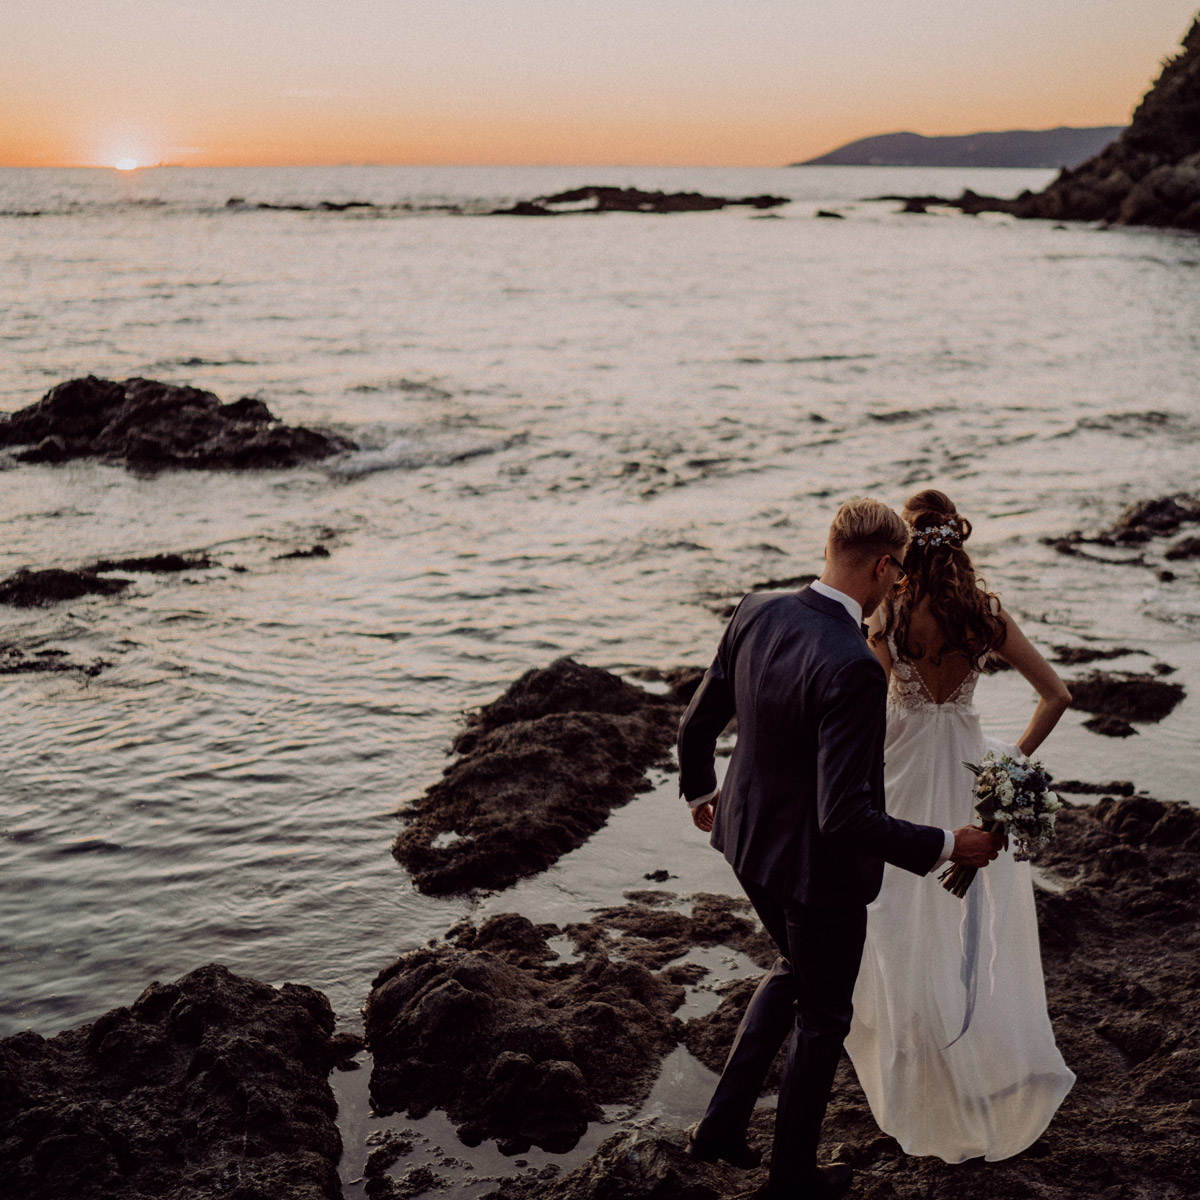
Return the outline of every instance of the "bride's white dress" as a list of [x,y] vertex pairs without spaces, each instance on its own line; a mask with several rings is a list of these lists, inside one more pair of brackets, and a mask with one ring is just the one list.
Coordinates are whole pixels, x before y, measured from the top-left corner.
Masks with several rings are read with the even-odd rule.
[[[854,1022],[845,1044],[876,1121],[910,1155],[935,1155],[950,1163],[980,1156],[995,1161],[1021,1152],[1040,1136],[1075,1080],[1056,1046],[1047,1011],[1030,868],[1006,851],[977,876],[963,901],[953,897],[937,882],[937,872],[921,877],[887,865],[880,895],[869,907],[866,945],[854,996]],[[890,644],[892,663],[884,762],[888,813],[914,822],[952,829],[973,821],[973,777],[962,762],[978,763],[986,749],[1013,750],[984,736],[972,698],[980,671],[972,670],[949,699],[936,704],[914,667]]]

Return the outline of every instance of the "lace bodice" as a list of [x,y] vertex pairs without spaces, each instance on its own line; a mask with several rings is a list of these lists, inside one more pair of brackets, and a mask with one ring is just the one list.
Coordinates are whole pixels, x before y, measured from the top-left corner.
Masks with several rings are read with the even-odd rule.
[[957,687],[941,704],[934,700],[913,663],[900,655],[892,635],[889,632],[887,639],[892,664],[887,703],[889,709],[904,712],[939,710],[974,713],[974,691],[981,672],[978,665],[972,668]]

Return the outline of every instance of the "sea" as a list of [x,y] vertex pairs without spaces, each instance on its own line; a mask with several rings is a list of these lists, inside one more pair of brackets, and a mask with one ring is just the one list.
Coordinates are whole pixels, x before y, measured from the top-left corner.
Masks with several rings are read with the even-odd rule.
[[[420,895],[388,851],[406,805],[440,777],[465,713],[561,655],[623,674],[710,661],[728,604],[754,585],[819,571],[827,523],[840,500],[865,493],[896,504],[926,485],[945,489],[976,527],[969,545],[988,583],[1047,656],[1060,645],[1126,649],[1106,669],[1168,672],[1190,695],[1169,717],[1122,740],[1099,737],[1070,711],[1040,756],[1060,778],[1130,781],[1160,799],[1199,801],[1200,563],[1091,547],[1087,557],[1061,555],[1046,540],[1111,524],[1129,502],[1197,488],[1200,239],[1176,233],[902,209],[885,195],[1015,194],[1050,182],[1047,171],[863,168],[341,168],[0,170],[0,410],[18,410],[75,376],[146,377],[264,400],[279,418],[345,432],[361,449],[295,471],[135,473],[100,462],[0,466],[0,574],[170,551],[205,552],[217,565],[173,575],[134,574],[127,592],[31,610],[1,609],[3,648],[103,669],[0,676],[0,1034],[68,1029],[209,961],[264,981],[308,983],[329,995],[343,1028],[354,1029],[375,972],[458,923],[509,910],[560,923],[585,919],[664,869],[679,896],[737,886],[688,819],[665,772],[586,845],[537,878],[497,895],[435,899]],[[586,184],[789,198],[780,209],[520,218],[478,215],[488,209]],[[1031,688],[1012,672],[986,678],[978,696],[988,731],[1014,741],[1033,708]],[[676,1061],[652,1111],[682,1120],[704,1098],[701,1067]],[[363,1094],[352,1104],[355,1137],[371,1126]],[[319,544],[328,557],[282,557]],[[697,987],[692,1012],[717,1002]]]

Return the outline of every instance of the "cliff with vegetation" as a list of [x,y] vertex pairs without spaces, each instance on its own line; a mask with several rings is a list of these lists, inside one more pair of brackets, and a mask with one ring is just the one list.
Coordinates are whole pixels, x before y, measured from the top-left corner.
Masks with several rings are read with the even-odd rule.
[[1183,41],[1180,53],[1165,62],[1161,75],[1135,111],[1130,126],[1105,150],[1073,169],[1064,171],[1044,192],[1019,196],[1012,210],[1017,216],[1106,222],[1111,224],[1160,226],[1200,232],[1200,16]]

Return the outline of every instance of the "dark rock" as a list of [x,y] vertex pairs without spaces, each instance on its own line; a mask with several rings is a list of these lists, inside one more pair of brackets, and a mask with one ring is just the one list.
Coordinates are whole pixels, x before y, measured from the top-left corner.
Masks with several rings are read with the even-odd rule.
[[707,196],[693,192],[668,193],[628,188],[590,185],[551,195],[519,202],[508,208],[494,210],[488,215],[544,216],[583,212],[593,213],[613,212],[666,213],[720,210],[732,206],[746,206],[757,209],[775,208],[790,202],[787,198],[767,195],[733,198]]
[[334,1099],[327,1082],[334,1017],[325,996],[309,988],[287,983],[277,990],[212,964],[169,984],[152,984],[131,1007],[116,1009],[90,1023],[47,1040],[28,1032],[0,1041],[0,1194],[24,1200],[161,1200],[203,1200],[215,1196],[341,1200],[337,1165],[341,1147]]
[[36,607],[77,599],[86,595],[112,595],[120,592],[129,586],[130,580],[101,578],[93,569],[72,570],[52,568],[41,570],[22,569],[0,582],[0,603],[21,608]]
[[1152,675],[1094,671],[1069,683],[1073,707],[1091,713],[1118,717],[1128,721],[1157,722],[1168,716],[1187,694],[1182,685],[1164,681]]
[[444,1108],[469,1145],[490,1136],[508,1153],[522,1153],[532,1145],[562,1153],[578,1141],[603,1104],[638,1100],[650,1091],[663,1055],[679,1040],[679,1021],[671,1015],[684,999],[683,988],[638,964],[592,950],[578,963],[560,964],[547,943],[555,928],[538,930],[524,918],[508,914],[460,931],[455,946],[428,947],[403,956],[375,979],[365,1012],[367,1038],[375,1059],[370,1088],[376,1110],[420,1115],[432,1107]]
[[547,1186],[546,1181],[523,1178],[505,1181],[499,1188],[485,1195],[484,1200],[600,1200],[716,1200],[733,1194],[731,1173],[725,1168],[693,1162],[684,1152],[686,1135],[681,1131],[630,1130],[615,1134],[603,1142],[592,1157],[575,1171]]
[[915,214],[926,214],[928,210],[927,204],[923,199],[916,197],[911,197],[906,200],[901,210],[902,213]]
[[306,549],[301,548],[275,557],[276,561],[311,558],[330,558],[330,552],[327,547],[318,543]]
[[1108,783],[1101,784],[1072,780],[1061,780],[1055,779],[1053,785],[1055,791],[1059,793],[1122,796],[1134,795],[1135,787],[1131,781],[1112,781]]
[[346,438],[276,422],[261,401],[249,397],[224,406],[212,392],[136,378],[120,382],[88,377],[57,385],[43,399],[0,420],[0,446],[29,446],[16,457],[26,462],[56,462],[87,457],[120,463],[137,470],[176,468],[205,469],[260,469],[290,467],[354,448]]
[[612,808],[623,805],[648,786],[644,773],[654,765],[669,766],[681,705],[670,696],[654,696],[608,673],[565,658],[520,677],[500,698],[473,714],[453,746],[460,756],[443,778],[400,814],[407,825],[393,843],[393,853],[422,892],[441,894],[502,888],[545,869],[600,829]]
[[132,582],[127,579],[109,579],[100,576],[116,571],[152,573],[171,573],[194,569],[208,569],[219,565],[204,554],[161,553],[157,555],[116,559],[102,559],[75,569],[54,568],[41,570],[23,569],[0,582],[0,603],[21,607],[35,607],[72,600],[88,594],[109,595],[124,591]]
[[1187,494],[1177,495],[1135,502],[1127,507],[1107,534],[1120,543],[1143,543],[1153,538],[1174,534],[1182,525],[1200,522],[1200,500]]
[[204,554],[161,553],[157,555],[127,558],[115,560],[102,559],[83,570],[95,572],[125,571],[151,573],[172,573],[195,569],[208,569],[219,565]]
[[1089,718],[1082,723],[1084,728],[1100,735],[1110,737],[1123,738],[1136,735],[1137,731],[1131,723],[1120,717],[1108,714],[1103,714]]
[[832,210],[822,209],[818,209],[815,213],[816,218],[833,219],[845,219],[844,214]]
[[93,677],[112,664],[98,658],[86,664],[73,661],[67,651],[55,649],[37,651],[31,654],[16,646],[9,644],[0,644],[0,675],[55,673],[79,673],[87,677]]
[[1165,558],[1170,561],[1178,561],[1188,559],[1200,558],[1200,538],[1194,537],[1186,537],[1165,551]]
[[1126,647],[1117,647],[1105,648],[1086,646],[1072,646],[1059,644],[1053,647],[1055,653],[1053,662],[1066,665],[1081,665],[1145,652]]

